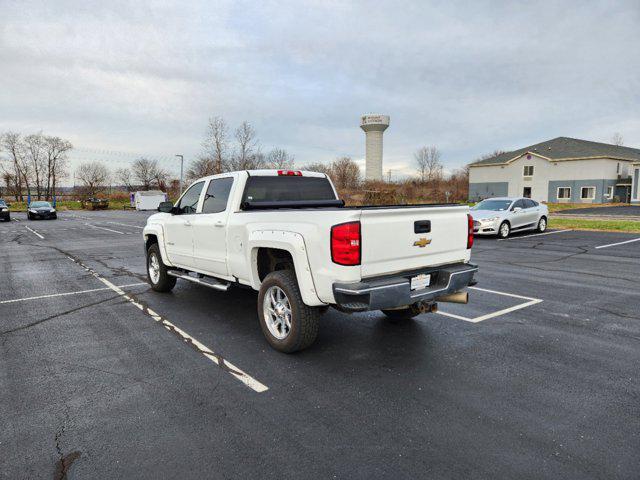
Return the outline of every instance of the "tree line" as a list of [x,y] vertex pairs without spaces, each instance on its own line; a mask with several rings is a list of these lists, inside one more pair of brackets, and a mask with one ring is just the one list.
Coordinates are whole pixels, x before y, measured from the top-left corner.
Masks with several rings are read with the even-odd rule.
[[25,195],[31,193],[39,199],[51,199],[55,194],[60,183],[68,174],[68,153],[74,148],[69,141],[55,136],[48,136],[40,132],[28,135],[24,135],[14,132],[7,132],[0,135],[0,148],[4,154],[0,162],[0,173],[8,195],[22,201]]

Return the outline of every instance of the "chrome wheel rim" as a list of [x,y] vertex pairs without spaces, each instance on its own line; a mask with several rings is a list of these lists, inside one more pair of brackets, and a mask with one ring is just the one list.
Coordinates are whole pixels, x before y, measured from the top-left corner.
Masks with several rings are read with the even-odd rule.
[[541,231],[545,231],[546,229],[546,220],[543,218],[541,218],[539,222],[539,230]]
[[157,284],[160,278],[160,264],[157,255],[154,253],[152,253],[149,258],[149,263],[148,268],[149,276],[153,284]]
[[290,334],[292,318],[291,305],[285,292],[279,286],[272,286],[266,292],[263,301],[263,312],[266,325],[271,335],[279,340],[283,340]]
[[500,232],[502,237],[507,237],[509,234],[509,227],[505,222],[500,228]]

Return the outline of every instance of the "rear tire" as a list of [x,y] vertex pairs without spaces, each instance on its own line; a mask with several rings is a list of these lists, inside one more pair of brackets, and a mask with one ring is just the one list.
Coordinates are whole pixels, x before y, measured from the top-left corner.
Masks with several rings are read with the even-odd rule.
[[279,270],[268,274],[262,283],[258,297],[258,313],[261,329],[266,339],[273,348],[281,352],[290,353],[305,349],[315,341],[319,328],[320,308],[307,306],[303,301],[295,273],[290,270]]
[[503,239],[508,237],[510,233],[510,225],[507,221],[503,221],[500,225],[497,236]]
[[420,312],[410,307],[405,308],[389,310],[381,310],[385,315],[390,322],[395,323],[399,323],[407,321],[419,315]]
[[177,278],[168,275],[166,265],[163,263],[158,244],[153,243],[147,250],[147,277],[152,289],[158,292],[169,292],[175,287]]
[[536,230],[541,233],[545,231],[547,228],[547,221],[546,217],[542,216],[539,220]]

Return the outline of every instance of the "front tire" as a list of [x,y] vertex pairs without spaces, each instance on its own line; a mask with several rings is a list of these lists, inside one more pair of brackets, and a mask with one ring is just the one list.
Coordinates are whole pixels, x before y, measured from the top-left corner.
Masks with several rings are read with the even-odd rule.
[[539,220],[536,230],[541,233],[545,231],[547,228],[547,221],[546,217],[542,216]]
[[30,221],[34,219],[33,218],[31,214],[29,213],[28,212],[28,217],[26,218]]
[[510,225],[507,221],[503,221],[505,222],[502,222],[499,228],[497,236],[503,239],[508,237],[510,233]]
[[292,270],[280,270],[268,274],[262,283],[258,297],[258,314],[262,331],[268,342],[274,349],[286,353],[290,353],[304,349],[311,345],[316,339],[319,327],[320,308],[307,306],[303,301],[295,274]]
[[175,286],[177,279],[167,274],[168,269],[162,260],[158,245],[154,243],[149,248],[147,251],[147,277],[152,289],[158,292],[170,292]]

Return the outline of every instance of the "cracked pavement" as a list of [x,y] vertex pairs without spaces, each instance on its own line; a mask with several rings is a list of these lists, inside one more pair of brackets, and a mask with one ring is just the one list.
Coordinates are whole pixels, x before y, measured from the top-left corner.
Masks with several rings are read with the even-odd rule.
[[[44,239],[25,230],[25,220],[0,225],[0,368],[0,479],[171,478],[441,478],[636,478],[640,467],[640,291],[640,242],[598,250],[595,246],[627,240],[635,235],[576,231],[538,237],[516,236],[512,240],[476,239],[472,260],[480,265],[479,287],[544,300],[537,304],[474,324],[436,314],[425,314],[406,324],[392,325],[376,312],[348,316],[331,309],[323,318],[317,343],[297,355],[283,355],[267,347],[256,318],[256,293],[244,289],[223,293],[180,282],[172,294],[157,294],[144,285],[122,287],[128,294],[266,384],[270,390],[257,394],[205,359],[193,344],[178,337],[103,284],[66,256],[74,258],[119,287],[145,280],[141,229],[148,213],[107,211],[60,214],[60,221],[28,222]],[[440,304],[441,310],[471,318],[517,304],[520,300],[472,290],[470,305]],[[95,289],[86,293],[7,303],[1,301]],[[86,222],[125,233],[86,228]]]

